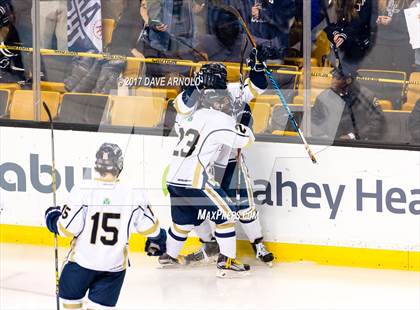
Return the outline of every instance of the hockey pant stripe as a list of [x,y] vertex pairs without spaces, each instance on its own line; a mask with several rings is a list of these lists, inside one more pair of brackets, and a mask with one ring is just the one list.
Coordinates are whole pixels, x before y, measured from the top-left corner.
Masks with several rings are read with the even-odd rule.
[[243,177],[240,179],[244,180],[246,188],[248,201],[250,208],[255,209],[255,204],[253,194],[253,190],[251,182],[249,175],[248,169],[242,155],[241,160],[241,166],[240,164],[242,175]]
[[215,237],[220,238],[226,238],[235,237],[236,235],[235,231],[226,233],[220,233],[216,231],[215,233]]
[[168,233],[171,237],[177,241],[181,242],[185,242],[187,239],[187,237],[180,237],[176,235],[173,233],[171,228],[169,228]]
[[223,215],[226,219],[226,222],[232,222],[234,221],[234,217],[228,205],[220,195],[211,187],[207,185],[206,184],[204,192],[212,202],[221,210]]

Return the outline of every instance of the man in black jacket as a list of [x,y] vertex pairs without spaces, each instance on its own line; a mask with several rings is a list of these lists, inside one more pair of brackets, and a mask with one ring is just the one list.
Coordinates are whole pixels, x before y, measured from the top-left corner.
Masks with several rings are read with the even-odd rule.
[[[22,59],[20,51],[16,51],[5,48],[0,48],[0,82],[4,83],[17,82],[21,82],[25,81],[25,73],[23,67]],[[0,1],[0,45],[20,45],[20,40],[16,30],[13,24],[13,15],[12,8],[8,2],[9,1]]]
[[[295,0],[225,0],[220,2],[224,5],[231,5],[238,9],[246,23],[251,33],[254,37],[258,45],[271,47],[272,49],[268,59],[278,60],[283,59],[285,51],[289,45],[289,33],[292,20],[295,14]],[[217,6],[217,1],[213,1]]]
[[351,72],[339,73],[338,70],[334,70],[331,88],[324,90],[317,98],[314,106],[312,110],[312,126],[313,136],[324,137],[334,139],[369,140],[380,140],[384,134],[385,128],[385,119],[381,108],[378,104],[378,100],[371,91],[358,83],[355,79],[355,74]]
[[[360,66],[361,61],[365,58],[374,43],[376,33],[377,5],[377,0],[333,0],[331,7],[327,10],[328,26],[324,29],[331,44],[336,46],[344,69],[353,71],[357,70]],[[326,0],[320,2],[324,5],[323,10],[326,10],[325,4]],[[334,60],[335,55],[331,55],[333,64]]]

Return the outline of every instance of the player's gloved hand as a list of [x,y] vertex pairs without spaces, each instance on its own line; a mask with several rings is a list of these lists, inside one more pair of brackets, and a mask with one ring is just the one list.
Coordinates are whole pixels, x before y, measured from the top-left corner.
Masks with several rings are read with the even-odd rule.
[[46,210],[45,213],[46,227],[47,225],[48,230],[54,233],[58,234],[57,222],[60,216],[61,216],[61,212],[60,207],[56,206],[58,207],[51,207]]
[[252,128],[253,124],[253,118],[250,106],[249,104],[245,103],[240,111],[235,115],[237,115],[236,117],[237,123],[242,124],[247,127]]
[[147,238],[145,246],[145,252],[146,252],[148,256],[159,256],[165,253],[166,251],[166,241],[167,237],[166,232],[164,229],[160,229],[160,232],[158,236],[153,238],[151,237]]
[[265,68],[263,64],[267,59],[270,56],[271,48],[267,46],[258,45],[257,48],[252,49],[252,50],[247,60],[247,65],[253,70],[257,72],[265,71],[264,70]]

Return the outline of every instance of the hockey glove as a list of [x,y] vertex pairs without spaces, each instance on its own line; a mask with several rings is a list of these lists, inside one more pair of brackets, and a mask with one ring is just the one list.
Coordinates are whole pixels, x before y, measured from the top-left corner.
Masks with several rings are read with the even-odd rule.
[[160,234],[156,237],[151,237],[147,238],[145,246],[145,252],[146,252],[148,256],[159,256],[165,253],[166,251],[166,241],[167,237],[166,232],[164,229],[160,229]]
[[52,207],[48,208],[45,212],[45,215],[46,225],[49,231],[53,233],[58,234],[57,222],[59,218],[61,215],[60,207],[56,206],[58,207]]
[[247,60],[247,65],[253,70],[257,72],[265,71],[264,70],[265,68],[263,64],[266,61],[270,54],[270,47],[258,45],[257,48],[253,48]]

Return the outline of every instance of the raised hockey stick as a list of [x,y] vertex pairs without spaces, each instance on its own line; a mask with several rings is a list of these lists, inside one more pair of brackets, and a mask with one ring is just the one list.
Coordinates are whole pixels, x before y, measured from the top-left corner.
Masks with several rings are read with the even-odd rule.
[[[52,165],[52,184],[53,202],[53,206],[56,207],[56,180],[55,157],[54,133],[53,121],[51,113],[46,103],[43,101],[43,106],[47,113],[50,125],[51,133],[51,143]],[[56,232],[54,235],[54,243],[55,265],[56,288],[56,306],[57,310],[61,309],[60,308],[59,297],[59,279],[58,256],[58,238]]]
[[[301,139],[310,158],[315,165],[317,162],[315,156],[306,140],[293,115],[283,94],[273,76],[271,72],[264,61],[263,63],[264,71],[273,86],[276,93],[279,97],[285,109],[288,114],[288,117],[293,126],[295,130],[298,134]],[[232,13],[237,17],[246,33],[249,40],[254,48],[257,48],[257,45],[244,20],[239,12],[235,7],[231,6],[221,6]]]

